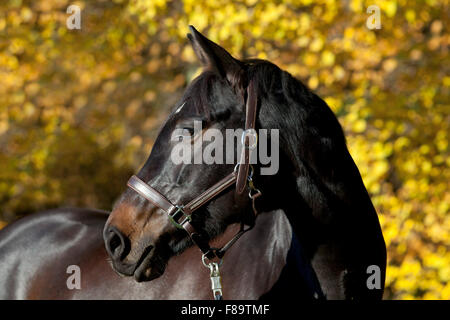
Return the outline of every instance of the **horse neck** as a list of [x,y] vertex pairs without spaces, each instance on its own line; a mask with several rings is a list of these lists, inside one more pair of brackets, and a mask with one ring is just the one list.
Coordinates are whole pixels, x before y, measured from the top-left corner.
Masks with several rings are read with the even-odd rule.
[[[242,236],[226,253],[223,264],[220,269],[224,294],[224,299],[257,299],[270,290],[276,282],[286,262],[286,257],[291,244],[292,230],[286,217],[282,211],[262,212],[258,217],[254,228]],[[182,299],[193,294],[192,290],[184,292],[179,288],[196,288],[195,298],[208,299],[212,296],[210,287],[209,270],[202,265],[201,258],[201,253],[196,247],[191,247],[179,256],[175,256],[169,261],[166,271],[161,278],[153,281],[155,285],[163,281],[165,288],[173,288],[173,290],[166,290],[163,297],[160,296],[161,291],[149,292],[151,298],[156,298]],[[228,227],[226,231],[211,242],[211,246],[221,246],[234,235],[239,228],[236,223]]]

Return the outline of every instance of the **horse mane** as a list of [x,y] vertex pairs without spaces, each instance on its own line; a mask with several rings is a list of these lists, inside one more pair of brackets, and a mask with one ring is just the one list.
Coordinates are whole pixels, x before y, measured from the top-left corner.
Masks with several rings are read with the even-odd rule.
[[[271,96],[276,99],[271,102],[272,112],[277,112],[276,116],[284,117],[288,120],[308,120],[308,125],[320,126],[328,135],[345,142],[344,133],[334,114],[326,103],[299,80],[269,61],[260,59],[246,59],[241,62],[243,70],[239,75],[235,75],[235,79],[228,83],[234,91],[244,92],[249,80],[256,81],[258,99],[262,100]],[[194,105],[194,110],[209,120],[216,120],[225,114],[229,114],[233,110],[225,110],[237,102],[235,100],[231,101],[233,94],[224,94],[219,97],[214,92],[219,86],[226,90],[228,81],[212,69],[205,69],[188,87],[183,96],[183,100],[190,100]],[[297,110],[297,118],[287,114],[285,110],[278,109],[289,104]],[[217,98],[230,100],[217,104]],[[300,109],[309,113],[302,113]],[[309,119],[304,119],[306,115]]]
[[[333,112],[323,99],[318,96],[299,80],[269,61],[260,59],[247,59],[240,62],[242,68],[239,79],[231,77],[234,81],[225,78],[215,71],[207,68],[189,85],[184,94],[182,100],[194,105],[189,109],[207,122],[220,121],[220,119],[229,117],[231,113],[236,112],[235,106],[240,105],[244,107],[245,96],[240,97],[249,81],[255,81],[259,103],[258,110],[257,128],[280,129],[280,149],[293,165],[297,177],[307,166],[309,171],[316,169],[318,177],[334,179],[338,170],[332,169],[342,166],[342,161],[346,162],[349,155],[347,150],[345,137],[342,128]],[[245,119],[245,110],[241,109],[242,118]],[[330,157],[334,159],[330,164]]]

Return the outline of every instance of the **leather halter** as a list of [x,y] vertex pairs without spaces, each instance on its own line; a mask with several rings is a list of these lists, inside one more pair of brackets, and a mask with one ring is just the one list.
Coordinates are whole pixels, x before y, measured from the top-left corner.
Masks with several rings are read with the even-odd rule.
[[[170,221],[179,229],[184,229],[189,235],[192,240],[200,249],[206,258],[211,259],[215,257],[222,258],[228,248],[229,248],[238,240],[241,235],[250,230],[253,226],[245,228],[242,221],[240,230],[229,242],[219,249],[210,247],[208,241],[201,236],[195,229],[191,223],[191,214],[224,191],[236,183],[236,193],[241,196],[249,180],[250,190],[249,196],[253,201],[253,211],[257,214],[254,204],[254,200],[261,195],[260,191],[254,188],[251,178],[253,168],[249,175],[250,158],[252,150],[256,148],[256,140],[250,146],[250,138],[252,133],[256,139],[255,127],[257,103],[257,98],[253,81],[250,81],[247,90],[246,115],[245,130],[242,137],[242,148],[240,160],[234,171],[218,182],[203,192],[198,196],[185,205],[175,205],[163,195],[155,189],[150,186],[135,175],[130,178],[127,185],[157,207],[166,212]],[[252,190],[257,192],[252,194]]]

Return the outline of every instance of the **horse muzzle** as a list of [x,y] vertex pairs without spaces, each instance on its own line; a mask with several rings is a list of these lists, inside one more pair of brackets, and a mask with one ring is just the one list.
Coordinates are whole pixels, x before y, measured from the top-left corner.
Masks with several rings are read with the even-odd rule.
[[155,253],[155,249],[153,245],[147,245],[140,255],[136,262],[131,262],[129,256],[131,249],[131,244],[128,238],[114,226],[108,225],[104,230],[104,235],[105,247],[111,260],[113,269],[121,276],[133,276],[137,282],[149,281],[159,277],[164,273],[165,268],[165,264]]

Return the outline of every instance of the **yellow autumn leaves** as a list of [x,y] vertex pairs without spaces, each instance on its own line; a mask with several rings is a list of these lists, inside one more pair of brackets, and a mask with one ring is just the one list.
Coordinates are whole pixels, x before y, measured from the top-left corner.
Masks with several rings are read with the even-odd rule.
[[[450,72],[448,20],[450,4],[445,0],[408,1],[404,0],[299,1],[287,0],[204,1],[192,0],[177,1],[117,0],[111,2],[75,1],[82,7],[82,30],[74,32],[65,28],[67,0],[14,1],[0,3],[0,202],[2,210],[0,220],[9,221],[36,210],[65,205],[87,206],[108,209],[123,189],[127,178],[141,166],[150,149],[160,125],[188,82],[199,72],[198,63],[186,39],[187,26],[191,24],[225,47],[237,58],[257,57],[270,60],[300,79],[323,98],[338,117],[345,131],[349,149],[359,168],[378,213],[388,248],[388,263],[385,299],[450,299],[450,156],[449,152],[450,112]],[[369,30],[366,25],[368,5],[380,7],[381,30]]]

